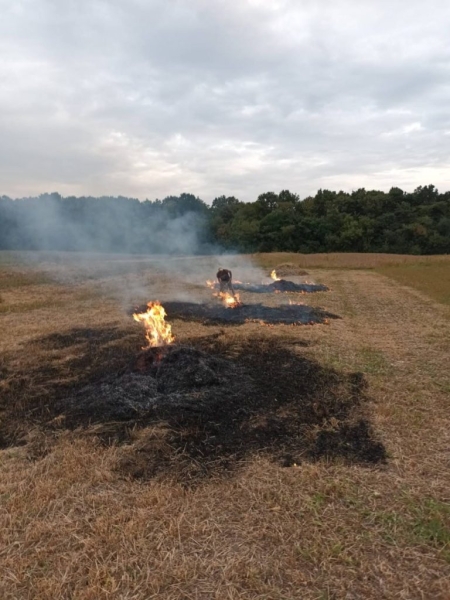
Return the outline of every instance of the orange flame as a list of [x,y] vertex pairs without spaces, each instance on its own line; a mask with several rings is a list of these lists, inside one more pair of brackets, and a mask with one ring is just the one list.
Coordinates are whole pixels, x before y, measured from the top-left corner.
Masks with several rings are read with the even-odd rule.
[[171,332],[171,325],[165,322],[166,311],[159,301],[147,303],[148,308],[146,312],[132,314],[135,321],[144,323],[145,330],[148,347],[156,347],[171,344],[175,339]]
[[279,281],[281,279],[277,276],[275,268],[271,273],[270,275],[273,280],[275,281]]
[[225,307],[230,308],[236,308],[236,307],[241,305],[240,299],[238,294],[233,295],[227,292],[220,292],[217,295],[221,298],[223,303]]
[[[222,292],[218,291],[213,293],[213,296],[222,299],[223,305],[227,308],[235,308],[241,305],[239,294],[235,293],[234,295],[228,292]],[[215,290],[216,288],[216,283],[210,280],[206,280],[206,284],[210,289]]]

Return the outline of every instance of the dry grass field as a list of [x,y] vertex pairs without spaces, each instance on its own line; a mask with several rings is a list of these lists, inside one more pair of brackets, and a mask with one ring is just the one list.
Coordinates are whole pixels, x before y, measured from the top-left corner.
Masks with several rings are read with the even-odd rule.
[[[272,600],[450,599],[450,313],[448,308],[450,257],[400,257],[381,255],[263,255],[229,259],[235,276],[250,271],[249,260],[269,271],[281,264],[307,270],[309,279],[328,285],[331,290],[296,298],[294,294],[242,295],[242,300],[276,306],[289,298],[324,309],[340,317],[317,325],[208,325],[169,317],[177,344],[215,353],[246,368],[256,356],[264,356],[265,378],[284,409],[283,396],[298,393],[298,405],[319,414],[324,400],[345,404],[355,400],[355,417],[366,420],[375,440],[384,445],[387,460],[371,461],[340,450],[316,455],[308,451],[323,433],[332,437],[340,425],[324,411],[321,423],[304,428],[311,446],[299,446],[290,461],[272,449],[278,440],[251,446],[239,437],[239,448],[223,457],[217,444],[214,456],[191,452],[192,432],[174,435],[177,422],[69,422],[57,407],[62,398],[98,380],[102,374],[119,372],[139,353],[144,341],[143,328],[128,315],[131,307],[148,300],[211,299],[202,279],[213,278],[217,263],[208,258],[83,257],[45,254],[31,258],[29,254],[0,253],[0,599],[5,600],[103,599]],[[364,383],[355,392],[352,381]]]

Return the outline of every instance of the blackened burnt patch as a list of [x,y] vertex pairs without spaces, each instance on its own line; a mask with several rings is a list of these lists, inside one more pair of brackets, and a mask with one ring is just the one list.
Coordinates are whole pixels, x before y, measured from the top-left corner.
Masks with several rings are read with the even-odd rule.
[[[187,321],[199,322],[205,325],[227,324],[232,325],[241,325],[252,321],[270,324],[302,325],[323,323],[330,319],[339,319],[339,316],[324,310],[301,304],[287,304],[273,307],[260,304],[242,304],[234,308],[224,307],[219,301],[212,303],[199,303],[168,301],[163,303],[169,320],[176,319]],[[129,312],[145,312],[146,308],[141,306]]]
[[[23,385],[30,401],[19,409],[9,401],[5,424],[9,418],[13,428],[20,418],[21,426],[89,430],[93,425],[97,435],[107,442],[126,443],[119,469],[126,474],[143,479],[168,475],[186,482],[196,481],[200,478],[229,473],[257,454],[263,454],[286,466],[308,460],[341,457],[351,462],[375,463],[385,461],[385,449],[377,439],[368,418],[366,382],[361,374],[346,374],[327,368],[304,356],[297,336],[281,342],[265,336],[227,341],[226,337],[210,336],[194,340],[188,345],[176,345],[139,351],[141,339],[129,335],[120,343],[114,330],[99,330],[97,352],[93,352],[95,335],[91,331],[80,350],[85,351],[63,362],[49,353],[49,372],[34,371]],[[61,383],[58,369],[80,374],[77,381]],[[85,369],[88,358],[95,361],[92,370]],[[80,337],[76,331],[72,339],[79,349]],[[4,444],[15,442],[11,436],[5,436]],[[48,337],[41,342],[47,348],[50,344]]]
[[351,462],[377,463],[385,460],[385,449],[377,439],[367,417],[366,406],[365,379],[358,374],[344,375],[299,355],[293,348],[274,343],[273,339],[261,338],[230,347],[207,338],[196,347],[176,346],[151,349],[140,354],[125,373],[81,389],[57,408],[66,415],[66,423],[72,426],[123,420],[135,427],[155,426],[159,429],[150,428],[120,466],[127,474],[146,479],[166,471],[189,480],[220,473],[228,472],[255,454],[266,454],[281,464],[291,464],[323,457],[342,457]]

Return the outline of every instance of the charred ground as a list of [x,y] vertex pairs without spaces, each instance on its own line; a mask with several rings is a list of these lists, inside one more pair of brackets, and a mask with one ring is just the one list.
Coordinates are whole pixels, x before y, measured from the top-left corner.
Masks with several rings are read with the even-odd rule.
[[[325,310],[301,304],[287,304],[275,306],[267,306],[260,303],[243,303],[235,308],[224,307],[220,302],[199,303],[175,301],[163,302],[167,313],[172,318],[187,321],[198,322],[204,325],[242,325],[249,322],[261,322],[265,324],[272,324],[301,325],[323,323],[330,319],[339,319],[339,316]],[[145,312],[147,307],[143,305],[129,310],[130,315],[134,312]]]
[[[17,370],[14,375],[6,365],[2,372],[9,382],[3,401],[2,445],[6,446],[26,441],[29,430],[36,427],[49,431],[65,429],[93,430],[107,443],[126,443],[130,448],[119,467],[125,474],[146,479],[166,473],[186,482],[229,472],[254,455],[262,453],[287,466],[322,457],[342,457],[350,461],[373,463],[385,460],[385,450],[374,434],[365,411],[367,399],[363,375],[356,373],[348,375],[322,366],[302,355],[303,343],[296,338],[280,343],[265,335],[230,344],[220,332],[190,342],[146,351],[138,351],[140,341],[134,334],[115,328],[86,328],[36,339],[34,344],[48,351],[47,367],[34,372]],[[61,363],[57,356],[61,349],[73,349],[74,357]]]

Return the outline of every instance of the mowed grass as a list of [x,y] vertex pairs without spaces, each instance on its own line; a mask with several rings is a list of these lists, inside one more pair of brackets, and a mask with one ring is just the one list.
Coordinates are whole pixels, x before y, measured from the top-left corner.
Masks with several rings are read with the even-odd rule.
[[255,262],[268,269],[276,268],[277,265],[288,262],[302,268],[321,269],[376,269],[388,267],[414,265],[440,265],[450,267],[450,255],[422,256],[389,254],[369,253],[325,253],[311,254],[289,253],[259,253],[261,254],[249,255],[254,258]]
[[450,305],[450,260],[446,261],[418,263],[414,264],[381,267],[377,269],[377,272],[393,279],[402,285],[410,286],[428,295],[438,302],[448,305]]
[[402,285],[409,286],[428,295],[439,303],[450,305],[450,255],[434,256],[422,256],[383,254],[333,253],[325,254],[316,254],[272,253],[255,255],[256,261],[267,269],[275,268],[279,265],[288,263],[294,267],[305,269],[374,269],[379,273],[393,279]]
[[[256,455],[235,473],[187,487],[165,475],[145,483],[125,477],[118,467],[130,453],[130,444],[105,444],[94,426],[74,431],[17,425],[19,443],[0,450],[0,598],[7,600],[100,599],[295,599],[318,600],[450,598],[450,471],[449,456],[450,324],[438,304],[376,271],[377,265],[362,267],[365,257],[354,257],[355,266],[307,267],[313,279],[330,287],[330,292],[301,297],[301,301],[320,306],[343,317],[326,325],[297,327],[275,326],[268,328],[253,322],[239,327],[210,327],[178,321],[171,322],[178,341],[187,344],[195,338],[220,335],[231,348],[241,340],[264,334],[280,343],[294,344],[301,355],[342,372],[363,371],[371,398],[370,419],[390,455],[386,466],[371,466],[334,461],[303,462],[288,468]],[[66,278],[38,283],[29,269],[30,285],[9,285],[2,292],[11,310],[0,314],[0,398],[5,391],[20,404],[37,384],[44,398],[54,376],[70,384],[74,376],[69,367],[75,358],[106,356],[111,346],[140,349],[144,339],[138,325],[124,312],[128,305],[112,297],[142,300],[141,293],[167,296],[191,289],[172,272],[169,280],[151,270],[125,278],[122,274],[93,281],[78,278],[75,286],[68,264]],[[50,348],[40,341],[55,333],[66,334],[82,326],[93,331],[88,347],[81,342],[70,347]],[[287,296],[278,294],[256,300],[271,304],[286,301]],[[94,333],[111,329],[124,334],[111,340]],[[133,434],[139,440],[156,432],[137,429]],[[294,261],[293,256],[277,256],[275,265]],[[281,364],[279,377],[290,377]],[[39,306],[25,306],[32,296]],[[205,259],[198,259],[209,274]]]

